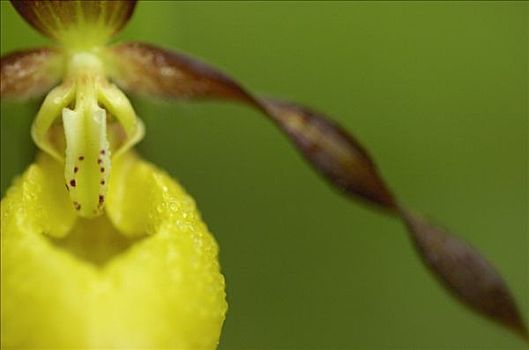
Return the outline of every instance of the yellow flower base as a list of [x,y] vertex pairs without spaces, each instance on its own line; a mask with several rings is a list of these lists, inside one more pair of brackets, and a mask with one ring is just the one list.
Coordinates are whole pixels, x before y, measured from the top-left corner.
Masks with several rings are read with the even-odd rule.
[[193,200],[169,177],[131,152],[116,159],[111,173],[106,214],[96,219],[79,219],[73,209],[62,180],[63,165],[43,154],[9,190],[1,205],[1,348],[18,348],[161,349],[213,349],[217,346],[227,307],[224,280],[219,269],[217,244],[202,221]]

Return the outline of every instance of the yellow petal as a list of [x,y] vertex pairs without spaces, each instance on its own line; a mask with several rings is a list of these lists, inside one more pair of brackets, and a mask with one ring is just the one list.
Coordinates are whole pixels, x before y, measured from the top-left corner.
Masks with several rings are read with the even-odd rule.
[[214,349],[217,345],[227,306],[225,299],[224,280],[219,268],[217,244],[203,223],[192,199],[168,176],[129,153],[120,158],[112,171],[107,210],[108,214],[92,220],[76,218],[63,184],[60,164],[42,154],[8,192],[1,205],[1,304],[1,348],[111,348],[118,349],[143,348]]

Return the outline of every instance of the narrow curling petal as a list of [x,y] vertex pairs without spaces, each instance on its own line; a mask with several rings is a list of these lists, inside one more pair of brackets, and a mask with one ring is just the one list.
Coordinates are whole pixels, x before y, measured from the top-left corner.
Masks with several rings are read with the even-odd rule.
[[403,217],[409,229],[410,235],[418,251],[426,264],[447,288],[451,292],[465,304],[473,309],[495,321],[505,325],[525,339],[529,340],[527,330],[513,297],[504,281],[492,265],[483,258],[476,250],[460,239],[453,236],[444,230],[434,226],[419,216],[409,212],[403,212]]
[[144,43],[130,43],[116,46],[109,50],[105,56],[109,75],[123,89],[135,93],[184,99],[196,99],[215,98],[243,102],[261,111],[271,118],[289,137],[312,166],[341,191],[359,196],[368,202],[385,209],[395,210],[396,206],[391,194],[379,177],[376,167],[358,142],[337,125],[322,115],[297,104],[255,97],[249,93],[234,81],[222,73],[200,62],[182,54],[168,51]]
[[29,50],[13,52],[1,57],[0,62],[0,97],[3,99],[8,98],[22,100],[34,97],[38,97],[44,94],[60,81],[63,71],[63,64],[64,58],[62,54],[59,50],[48,48],[42,48]]
[[335,187],[343,193],[374,205],[399,218],[405,223],[417,247],[418,254],[436,277],[461,301],[481,315],[491,318],[527,339],[527,330],[509,290],[499,275],[477,252],[452,235],[410,215],[398,202],[380,176],[373,161],[360,143],[338,125],[323,115],[298,104],[259,97],[247,92],[243,87],[223,73],[187,56],[141,43],[126,43],[109,48],[105,56],[110,77],[120,86],[130,92],[171,98],[196,100],[209,98],[241,102],[259,110],[271,119],[289,138],[309,163]]

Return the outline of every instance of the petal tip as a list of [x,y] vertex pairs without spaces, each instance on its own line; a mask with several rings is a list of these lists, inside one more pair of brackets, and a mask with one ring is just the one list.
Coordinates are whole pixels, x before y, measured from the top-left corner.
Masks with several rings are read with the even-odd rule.
[[433,225],[420,216],[401,208],[401,215],[407,226],[412,239],[421,258],[433,274],[445,287],[449,291],[466,306],[480,314],[504,326],[527,340],[528,334],[526,326],[513,296],[506,283],[501,276],[487,260],[474,248],[462,240],[444,230]]

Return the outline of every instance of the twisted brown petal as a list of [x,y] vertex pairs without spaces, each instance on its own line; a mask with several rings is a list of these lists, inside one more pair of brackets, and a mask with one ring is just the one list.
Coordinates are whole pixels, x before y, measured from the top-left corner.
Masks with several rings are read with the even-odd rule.
[[395,204],[391,194],[379,177],[375,167],[367,154],[356,140],[324,116],[298,105],[267,99],[257,98],[251,95],[235,82],[225,75],[196,60],[179,53],[163,50],[148,44],[132,43],[115,46],[107,57],[110,67],[110,76],[123,88],[133,92],[157,96],[187,99],[198,99],[211,98],[232,100],[246,103],[258,109],[270,117],[290,138],[315,169],[338,188],[346,193],[358,195],[369,202],[387,209],[395,209]]
[[361,145],[350,135],[334,122],[320,114],[295,104],[268,99],[261,99],[257,101],[263,105],[268,114],[287,135],[310,164],[338,189],[347,194],[359,196],[370,203],[375,204],[385,209],[394,210],[396,205],[392,195],[379,176],[375,165]]
[[425,263],[448,289],[467,306],[488,317],[509,327],[523,337],[528,338],[527,330],[507,286],[501,277],[489,263],[473,248],[463,241],[441,229],[433,226],[420,217],[411,213],[403,211],[401,216],[407,225],[412,239],[418,251]]
[[266,115],[286,134],[312,166],[332,184],[342,192],[384,209],[388,213],[400,217],[407,226],[422,259],[436,277],[460,300],[475,311],[500,323],[527,339],[527,331],[512,297],[505,283],[489,264],[476,251],[460,240],[446,232],[436,228],[401,208],[379,175],[373,162],[361,145],[350,135],[323,115],[297,104],[256,97],[227,76],[208,66],[181,54],[164,50],[147,44],[129,43],[113,47],[108,53],[107,58],[110,68],[109,74],[118,85],[131,92],[166,97],[188,99],[216,98],[241,102],[258,109]]
[[1,57],[0,60],[0,95],[2,99],[7,98],[11,98],[22,99],[39,96],[51,89],[60,79],[62,74],[62,66],[61,62],[63,57],[61,53],[53,49],[45,48],[31,50],[14,52]]
[[19,14],[31,25],[36,29],[45,35],[57,39],[61,39],[62,34],[74,27],[83,26],[86,28],[95,28],[95,30],[108,29],[108,34],[112,35],[118,32],[128,21],[132,15],[136,4],[136,0],[91,0],[87,1],[75,0],[11,0],[14,7]]

